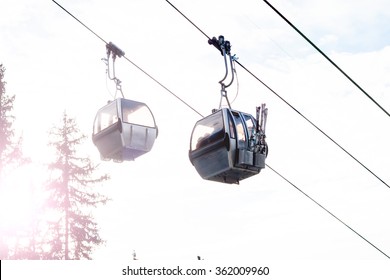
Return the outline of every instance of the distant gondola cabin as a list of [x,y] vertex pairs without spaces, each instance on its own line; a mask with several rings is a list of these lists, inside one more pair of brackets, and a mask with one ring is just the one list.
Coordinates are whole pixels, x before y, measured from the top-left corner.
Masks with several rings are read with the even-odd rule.
[[154,117],[151,111],[146,104],[139,102],[122,98],[118,98],[103,107],[97,112],[94,123],[92,139],[98,150],[103,160],[113,160],[117,162],[128,161],[132,160],[150,151],[157,137],[158,132]]

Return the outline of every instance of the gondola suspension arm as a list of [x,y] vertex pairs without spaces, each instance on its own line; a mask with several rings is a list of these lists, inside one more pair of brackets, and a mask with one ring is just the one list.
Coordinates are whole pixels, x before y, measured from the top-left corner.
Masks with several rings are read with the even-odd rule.
[[[221,84],[221,97],[219,107],[219,109],[221,109],[222,101],[223,98],[225,98],[227,102],[229,109],[231,109],[231,107],[227,94],[226,88],[227,88],[233,83],[234,79],[233,57],[231,55],[231,46],[229,41],[225,41],[223,36],[222,35],[218,37],[218,39],[214,37],[208,41],[209,44],[215,46],[221,53],[221,54],[224,58],[225,69],[225,73],[224,77],[218,82]],[[229,73],[229,69],[227,59],[227,55],[229,58],[230,69],[231,75],[231,79],[230,83],[226,85],[224,82],[226,79]]]
[[[115,70],[115,62],[117,57],[121,57],[125,55],[125,54],[121,49],[111,42],[110,43],[106,44],[107,56],[107,74],[109,79],[115,82],[116,86],[116,92],[120,92],[124,99],[124,95],[122,90],[121,81],[116,77]],[[111,77],[110,70],[110,57],[112,57],[112,75]]]

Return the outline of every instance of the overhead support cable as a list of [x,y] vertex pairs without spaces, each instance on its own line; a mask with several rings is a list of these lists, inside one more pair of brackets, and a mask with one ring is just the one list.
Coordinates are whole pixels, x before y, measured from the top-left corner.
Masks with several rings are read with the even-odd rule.
[[[262,84],[269,90],[277,97],[309,123],[311,125],[345,153],[362,167],[387,187],[390,188],[390,185],[387,183],[380,177],[354,156],[339,144],[331,137],[311,121],[298,110],[287,101],[280,95],[264,82],[259,78],[252,72],[246,68],[243,64],[236,60],[235,62],[240,66],[253,77]],[[168,0],[165,1],[170,5],[198,30],[210,41],[210,37],[200,28],[186,16]],[[218,47],[214,46],[218,49]]]
[[53,2],[69,15],[82,25],[93,34],[99,39],[107,45],[109,43],[106,41],[91,29],[86,25],[82,22],[76,17],[66,9],[57,2],[54,0],[52,0]]
[[338,70],[351,82],[367,97],[377,106],[389,117],[390,117],[390,113],[385,110],[375,99],[371,96],[353,79],[344,71],[331,59],[318,47],[306,36],[292,23],[280,12],[266,0],[262,0],[275,12],[287,23],[300,35],[314,48],[327,60]]
[[296,189],[301,193],[308,198],[318,206],[324,210],[334,218],[337,220],[361,238],[378,251],[390,260],[390,256],[380,249],[367,239],[351,227],[326,208],[319,203],[318,202],[303,191],[297,186],[281,174],[268,165],[266,166],[270,169],[285,181]]

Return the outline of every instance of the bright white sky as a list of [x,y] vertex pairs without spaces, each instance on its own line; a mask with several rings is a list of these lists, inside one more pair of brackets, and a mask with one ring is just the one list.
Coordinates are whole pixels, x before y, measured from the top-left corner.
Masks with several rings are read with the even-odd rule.
[[[190,136],[194,124],[200,117],[126,61],[120,58],[117,62],[117,77],[121,79],[125,97],[149,104],[159,127],[159,136],[152,151],[134,162],[117,163],[102,162],[100,170],[111,174],[112,180],[104,186],[104,191],[113,202],[96,210],[103,238],[107,240],[106,246],[99,248],[93,256],[97,259],[131,259],[133,250],[143,260],[166,259],[194,260],[198,254],[207,260],[224,259],[384,260],[384,256],[267,168],[258,175],[241,182],[239,186],[203,181],[188,159]],[[238,55],[239,61],[390,185],[390,119],[320,55],[261,0],[228,1],[216,0],[187,1],[172,0],[173,4],[210,36],[224,35],[232,44],[232,52]],[[105,66],[101,59],[106,56],[104,44],[51,1],[0,0],[0,61],[6,68],[7,93],[16,95],[15,107],[16,127],[19,134],[23,134],[26,153],[36,162],[45,163],[50,153],[47,149],[47,131],[55,124],[59,124],[64,110],[76,118],[83,132],[90,136],[95,113],[110,99],[115,87],[110,81],[106,87]],[[241,68],[237,66],[240,92],[232,108],[254,114],[255,107],[265,102],[269,109],[267,136],[270,150],[267,163],[386,253],[390,255],[390,190],[345,154]],[[215,49],[207,44],[207,39],[163,0],[110,0],[57,1],[107,41],[112,41],[126,52],[127,57],[204,115],[219,105],[219,81],[224,73],[223,59]],[[350,0],[337,1],[273,0],[269,1],[337,63],[386,109],[390,112],[390,3],[385,0],[362,1]],[[101,160],[89,136],[85,149],[97,162]],[[235,83],[228,91],[232,100],[237,88]]]

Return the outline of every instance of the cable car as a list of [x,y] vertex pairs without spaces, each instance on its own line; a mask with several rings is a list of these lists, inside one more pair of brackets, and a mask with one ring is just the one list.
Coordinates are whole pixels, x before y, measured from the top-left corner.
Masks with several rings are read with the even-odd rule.
[[[198,121],[194,127],[191,135],[189,157],[191,162],[199,174],[203,179],[232,184],[257,174],[265,167],[265,162],[268,152],[268,147],[265,141],[265,122],[267,111],[264,104],[260,107],[257,107],[257,121],[252,115],[227,108],[216,110],[210,115]],[[262,110],[261,118],[261,122],[259,125],[259,111]]]
[[158,131],[153,114],[146,104],[139,102],[122,98],[118,98],[103,107],[97,112],[94,122],[93,133],[92,138],[94,143],[98,149],[103,160],[112,160],[116,162],[130,161],[150,151],[158,134]]

